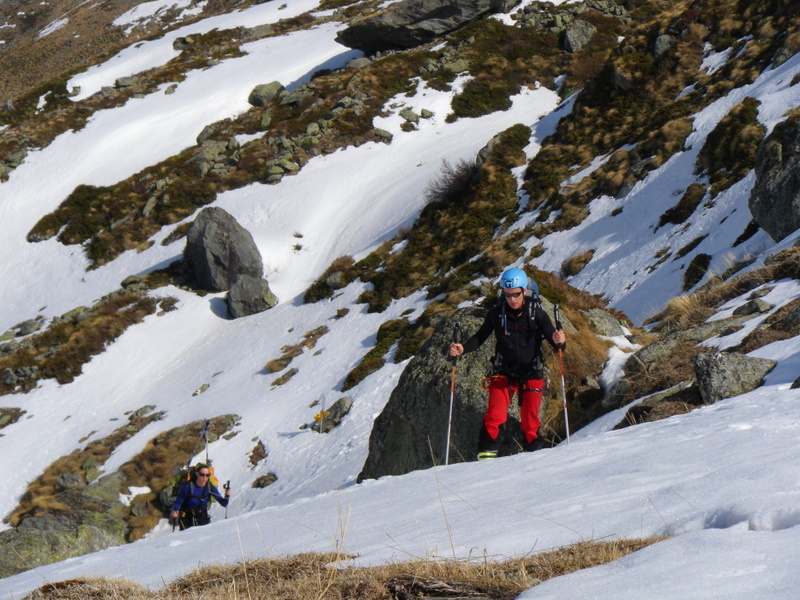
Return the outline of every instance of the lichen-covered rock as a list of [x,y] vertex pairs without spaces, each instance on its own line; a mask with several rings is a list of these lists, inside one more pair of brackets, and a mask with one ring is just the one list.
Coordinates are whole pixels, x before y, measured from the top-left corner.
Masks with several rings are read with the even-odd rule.
[[752,357],[736,353],[720,353],[699,353],[695,359],[695,368],[699,390],[704,402],[711,403],[749,392],[762,385],[764,377],[778,364],[772,360]]
[[0,532],[0,577],[6,577],[29,569],[125,543],[126,524],[123,515],[123,507],[119,499],[119,490],[125,476],[118,472],[101,478],[92,486],[79,485],[76,479],[66,475],[58,480],[64,484],[56,497],[59,506],[64,508],[43,515],[24,518],[18,527]]
[[225,298],[230,316],[234,319],[260,313],[277,305],[278,299],[270,289],[268,283],[265,279],[248,275],[239,275]]
[[575,21],[565,32],[563,46],[566,51],[572,53],[578,52],[581,49],[588,43],[597,31],[597,28],[590,23],[580,19]]
[[251,92],[248,98],[248,102],[253,106],[258,107],[266,106],[271,100],[282,93],[285,89],[283,85],[276,81],[266,84],[257,85]]
[[[459,321],[465,338],[477,331],[487,311],[477,308],[468,308],[460,310],[437,330],[404,370],[384,409],[375,421],[370,438],[368,456],[358,480],[397,475],[443,463],[444,458],[449,407],[449,389],[453,365],[446,353],[453,336],[455,325]],[[477,351],[463,356],[457,361],[456,384],[450,445],[450,463],[474,460],[478,435],[486,403],[486,392],[480,387],[493,355],[493,344],[487,342]],[[514,430],[518,429],[518,420],[512,418],[506,426]]]
[[608,337],[616,337],[626,335],[619,320],[604,310],[596,308],[593,308],[582,312],[583,316],[588,320],[597,334]]

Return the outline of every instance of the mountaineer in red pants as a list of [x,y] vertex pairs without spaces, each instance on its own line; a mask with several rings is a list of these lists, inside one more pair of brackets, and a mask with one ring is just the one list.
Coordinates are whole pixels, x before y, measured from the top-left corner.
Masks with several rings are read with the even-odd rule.
[[566,339],[564,332],[556,329],[542,307],[538,297],[538,288],[522,269],[512,268],[503,273],[500,284],[502,295],[499,305],[490,309],[478,331],[463,344],[451,343],[449,351],[450,357],[477,350],[494,331],[496,346],[493,374],[484,381],[488,388],[488,405],[479,436],[478,453],[479,460],[497,457],[500,429],[507,420],[507,415],[513,396],[518,393],[520,397],[521,428],[525,436],[527,452],[542,449],[542,442],[539,438],[539,410],[545,385],[542,352],[542,342],[545,338],[554,348],[564,347]]

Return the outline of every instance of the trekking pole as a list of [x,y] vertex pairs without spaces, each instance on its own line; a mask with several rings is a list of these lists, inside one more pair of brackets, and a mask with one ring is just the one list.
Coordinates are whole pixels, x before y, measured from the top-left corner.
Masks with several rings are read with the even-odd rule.
[[206,464],[210,465],[208,450],[208,429],[210,421],[206,420],[204,427],[203,434],[205,441]]
[[[451,432],[455,387],[458,356],[452,356],[451,359],[452,365],[451,376],[450,397],[447,430],[445,458],[445,465],[449,465],[449,455]],[[453,337],[453,343],[460,343],[460,323],[456,321]]]
[[[570,435],[568,414],[567,407],[565,387],[565,381],[563,355],[563,348],[559,347],[557,350],[559,360],[561,387],[562,402],[565,420],[566,438],[569,446],[570,441]],[[556,323],[556,329],[560,331],[562,328],[560,317],[559,305],[557,303],[554,308],[554,315]]]
[[[230,489],[230,480],[227,480],[225,484],[223,485],[223,489],[227,491],[228,490]],[[228,507],[226,504],[225,509],[225,517],[223,518],[227,519],[228,513]]]

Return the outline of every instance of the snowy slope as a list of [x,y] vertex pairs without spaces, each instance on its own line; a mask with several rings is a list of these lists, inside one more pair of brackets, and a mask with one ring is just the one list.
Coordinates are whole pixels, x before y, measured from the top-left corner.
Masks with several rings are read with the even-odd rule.
[[[398,108],[375,124],[395,134],[392,145],[370,143],[315,159],[279,186],[256,184],[220,195],[215,204],[229,210],[252,234],[265,261],[265,274],[281,303],[272,311],[237,321],[225,320],[222,296],[201,298],[165,287],[155,295],[179,297],[180,309],[128,331],[68,386],[47,382],[29,395],[6,397],[5,405],[22,407],[35,417],[9,430],[0,441],[4,448],[21,448],[24,467],[7,475],[16,493],[0,500],[0,513],[9,514],[32,475],[77,446],[91,431],[96,440],[119,426],[116,419],[147,404],[168,412],[167,417],[120,448],[105,467],[110,470],[130,459],[156,433],[196,419],[234,412],[243,417],[241,433],[214,452],[215,466],[247,490],[241,500],[248,507],[286,501],[351,483],[365,460],[366,444],[372,420],[386,401],[403,365],[392,365],[348,394],[356,404],[348,426],[328,437],[300,431],[298,426],[312,422],[319,409],[308,406],[317,399],[332,403],[343,378],[373,344],[378,325],[410,308],[423,311],[421,300],[408,297],[378,316],[353,303],[362,290],[357,283],[333,301],[303,307],[298,298],[335,257],[348,254],[358,259],[413,220],[424,204],[424,188],[439,174],[443,160],[453,163],[473,157],[494,134],[520,122],[532,125],[558,103],[557,94],[544,88],[521,91],[508,111],[450,125],[444,123],[450,96],[420,85],[416,97],[395,99],[391,102],[436,113],[413,133],[402,132]],[[181,256],[184,240],[165,247],[159,243],[173,227],[156,236],[156,244],[144,252],[129,251],[108,265],[89,271],[81,249],[52,240],[29,245],[24,237],[41,215],[57,206],[78,183],[110,184],[189,146],[206,124],[247,110],[247,96],[255,84],[275,79],[296,84],[336,56],[343,61],[354,54],[332,41],[338,27],[332,25],[247,46],[248,55],[190,75],[174,95],[155,94],[97,114],[84,130],[64,134],[47,147],[31,155],[0,188],[0,226],[3,248],[2,278],[16,284],[1,288],[4,328],[40,314],[47,319],[93,301],[117,288],[124,277],[160,268]],[[323,324],[331,329],[314,351],[292,361],[301,372],[284,386],[269,388],[276,376],[264,372],[265,362],[280,357],[283,345],[299,343],[304,333]],[[258,437],[271,455],[266,468],[280,475],[278,483],[263,491],[250,490],[250,484],[259,474],[248,471],[246,458]],[[54,426],[62,433],[41,452],[28,429]],[[253,68],[273,54],[299,58],[281,60],[282,72]],[[148,55],[161,57],[160,44],[172,45],[165,39],[136,47]],[[307,473],[292,468],[297,459],[322,473],[310,481]],[[354,308],[345,320],[331,319],[339,308]],[[212,387],[199,397],[191,394],[204,382]],[[131,59],[130,75],[147,62]],[[124,53],[113,59],[115,78],[125,72],[116,63]],[[90,79],[104,85],[100,67]],[[224,22],[225,26],[242,24],[240,19]],[[301,234],[302,250],[294,249]],[[68,158],[81,156],[77,165]]]
[[[763,230],[734,249],[732,244],[743,232],[752,218],[747,204],[754,181],[753,173],[717,196],[711,206],[699,207],[689,221],[689,227],[669,224],[656,230],[661,214],[677,202],[697,177],[693,175],[697,156],[707,136],[732,107],[749,97],[757,98],[760,102],[758,119],[769,131],[784,118],[787,108],[800,105],[800,86],[790,83],[800,71],[800,55],[796,55],[777,69],[768,69],[753,83],[736,89],[708,106],[694,117],[694,130],[685,143],[685,150],[674,155],[661,167],[651,172],[626,195],[620,198],[602,197],[590,203],[590,216],[575,228],[549,235],[544,242],[546,252],[532,262],[544,270],[558,272],[565,259],[590,249],[597,250],[588,266],[569,281],[571,285],[601,295],[637,323],[661,310],[666,300],[681,294],[683,274],[693,255],[702,252],[715,257],[709,268],[711,273],[721,273],[734,263],[770,250],[774,243]],[[673,255],[693,239],[707,236],[694,251],[681,259],[671,259],[651,272],[647,267],[657,262],[656,255],[667,250]],[[531,239],[530,246],[538,244],[539,240]],[[621,213],[615,216],[610,214],[621,209]]]
[[[7,578],[0,589],[11,599],[45,582],[81,575],[109,574],[156,586],[202,563],[339,547],[369,563],[422,556],[509,556],[589,539],[685,533],[612,565],[547,583],[528,592],[526,598],[574,597],[663,598],[667,591],[683,590],[688,598],[752,598],[754,589],[774,591],[769,598],[792,598],[800,580],[785,549],[800,542],[797,439],[800,434],[800,391],[788,389],[800,370],[798,341],[779,342],[754,353],[780,362],[759,391],[665,421],[609,433],[614,415],[567,446],[487,464],[464,464],[354,485],[364,460],[369,432],[405,365],[389,364],[347,393],[355,403],[347,419],[327,436],[299,429],[319,412],[313,401],[334,402],[344,376],[374,344],[378,325],[409,310],[418,316],[427,305],[423,293],[397,301],[380,315],[354,303],[364,287],[356,281],[331,300],[304,306],[298,298],[335,257],[347,254],[360,258],[414,219],[424,204],[424,187],[439,174],[442,160],[471,159],[494,134],[520,122],[533,127],[530,155],[571,105],[543,87],[520,92],[509,111],[445,124],[451,95],[420,86],[416,96],[390,102],[436,113],[412,132],[403,132],[397,106],[374,124],[395,134],[391,144],[367,144],[315,159],[276,186],[253,185],[223,194],[215,201],[252,233],[265,261],[265,274],[281,303],[268,312],[235,321],[224,319],[223,294],[201,297],[168,287],[154,293],[178,297],[179,309],[131,328],[67,386],[48,381],[29,394],[3,397],[2,406],[23,408],[28,414],[0,436],[1,474],[8,492],[0,500],[0,515],[11,512],[29,481],[57,458],[116,429],[126,413],[150,403],[167,416],[118,448],[104,468],[111,472],[132,457],[158,432],[198,419],[234,412],[242,417],[236,436],[211,445],[216,471],[232,481],[235,494],[226,522],[218,506],[211,526],[170,536],[165,525],[146,540]],[[184,242],[160,246],[170,227],[143,253],[130,252],[91,272],[80,248],[49,241],[28,245],[24,236],[42,215],[53,209],[79,184],[109,185],[190,146],[206,124],[246,111],[251,87],[276,79],[291,90],[319,69],[339,67],[358,54],[333,42],[341,23],[327,26],[247,44],[246,55],[189,75],[172,96],[156,93],[95,115],[82,131],[66,133],[29,157],[0,187],[1,331],[39,314],[47,320],[117,289],[123,277],[156,269],[180,256]],[[747,94],[762,101],[759,117],[771,129],[788,107],[800,105],[800,86],[789,85],[800,69],[799,56],[707,108],[696,120],[690,144],[621,199],[601,198],[592,203],[590,217],[575,229],[546,238],[546,252],[532,263],[555,272],[566,257],[597,247],[593,262],[570,283],[608,298],[638,323],[678,293],[687,257],[646,274],[655,253],[665,247],[676,250],[697,236],[709,234],[697,250],[715,255],[715,267],[750,220],[747,204],[752,175],[719,196],[714,207],[693,219],[689,232],[652,228],[689,185],[697,152],[716,123]],[[170,60],[174,37],[221,28],[264,24],[315,9],[315,0],[288,0],[283,10],[275,1],[197,23],[126,50],[71,80],[84,97],[117,79]],[[299,373],[283,386],[273,387],[263,365],[320,324],[331,329],[316,346],[291,362]],[[735,250],[756,255],[792,244],[794,237],[777,246],[761,233]],[[270,456],[255,472],[247,461],[255,439],[262,440]],[[795,282],[785,282],[772,292],[777,302],[800,297]],[[267,470],[279,474],[275,485],[256,491],[249,484]],[[204,394],[191,395],[203,382],[211,385]],[[748,331],[716,343],[733,344]],[[342,307],[351,309],[346,318],[333,318]]]
[[[154,587],[202,564],[227,562],[313,550],[357,553],[361,564],[429,557],[510,557],[585,540],[662,535],[678,536],[611,564],[553,580],[531,589],[522,598],[622,598],[659,600],[674,591],[687,598],[794,598],[800,581],[791,549],[800,543],[800,445],[800,390],[788,391],[783,374],[770,376],[764,389],[684,415],[616,432],[601,433],[531,455],[518,455],[486,463],[462,463],[378,480],[278,506],[223,519],[219,507],[210,526],[170,535],[155,535],[150,539],[41,568],[6,579],[5,590],[11,598],[46,582],[81,576],[116,576]],[[800,368],[794,341],[790,368]]]

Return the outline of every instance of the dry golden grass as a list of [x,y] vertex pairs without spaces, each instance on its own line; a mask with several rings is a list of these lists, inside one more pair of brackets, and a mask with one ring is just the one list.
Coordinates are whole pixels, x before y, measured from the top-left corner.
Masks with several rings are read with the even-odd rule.
[[101,578],[79,578],[55,583],[49,583],[33,591],[24,597],[29,600],[152,600],[158,597],[152,592],[136,584],[121,579]]
[[[82,372],[82,366],[103,351],[129,327],[139,323],[156,311],[161,300],[143,294],[123,292],[110,295],[99,302],[87,312],[83,320],[73,319],[54,323],[29,338],[30,344],[21,345],[11,354],[0,359],[0,369],[10,369],[14,371],[24,367],[36,367],[40,370],[36,376],[14,384],[0,383],[0,395],[13,393],[26,392],[35,387],[39,379],[55,379],[62,384],[69,383]],[[163,299],[174,307],[174,299]]]
[[162,416],[158,413],[151,413],[147,415],[132,418],[105,438],[91,442],[86,447],[58,459],[49,465],[42,474],[29,484],[18,505],[5,520],[14,527],[18,526],[23,519],[30,516],[41,516],[51,513],[69,514],[73,510],[58,499],[62,490],[57,485],[58,478],[63,474],[67,473],[79,475],[87,484],[92,480],[92,470],[102,466],[114,450],[123,442],[152,422]]
[[565,277],[573,276],[581,272],[588,264],[591,260],[595,252],[594,248],[573,256],[563,262],[561,266],[562,271]]
[[[704,322],[714,311],[716,307],[765,283],[785,278],[800,279],[800,248],[796,247],[784,250],[766,260],[766,266],[733,277],[713,276],[695,293],[674,298],[668,302],[667,306],[662,312],[647,320],[645,324],[657,323],[656,331],[665,332],[681,329]],[[729,273],[735,273],[736,269],[731,267]]]
[[800,335],[800,320],[797,315],[800,310],[800,299],[795,299],[770,315],[764,322],[762,326],[748,334],[736,350],[746,354],[773,342],[791,338]]
[[[66,491],[58,485],[58,478],[65,474],[77,475],[84,483],[90,483],[100,474],[98,470],[118,446],[135,435],[149,424],[161,418],[162,413],[155,412],[143,415],[132,415],[126,422],[107,437],[90,442],[84,447],[54,461],[42,474],[29,484],[18,505],[6,519],[14,528],[27,518],[51,514],[72,518],[77,526],[84,517],[83,512],[93,510],[90,496],[75,497],[75,492]],[[158,492],[167,486],[176,468],[183,465],[198,451],[197,443],[206,421],[196,421],[185,426],[161,433],[147,444],[142,452],[120,467],[120,472],[125,476],[120,491],[124,488],[147,486],[156,491],[134,497],[131,505],[139,504],[147,510],[137,517],[130,507],[123,509],[122,514],[126,527],[126,539],[133,542],[152,530],[162,516],[162,508],[157,499]],[[229,432],[238,417],[234,415],[222,415],[208,421],[208,435],[210,441]]]
[[[564,317],[575,327],[575,331],[567,330],[567,347],[563,354],[567,404],[571,431],[575,431],[589,422],[595,417],[592,406],[584,407],[579,397],[584,387],[582,383],[585,379],[597,377],[606,361],[608,350],[613,344],[598,337],[581,313],[568,307],[563,309]],[[557,353],[551,351],[546,354],[546,365],[550,380],[550,389],[543,404],[542,414],[542,438],[558,440],[566,438],[566,431],[561,393],[560,366]]]
[[684,329],[696,321],[698,315],[705,315],[705,309],[709,308],[703,304],[701,297],[697,294],[690,294],[675,297],[669,300],[665,308],[659,315],[660,324],[659,329],[665,331]]
[[268,361],[265,366],[266,370],[271,373],[276,373],[286,368],[294,358],[302,354],[305,349],[313,349],[320,338],[330,330],[325,326],[321,326],[305,333],[302,341],[295,345],[285,345],[280,349],[283,353],[281,357]]
[[683,342],[676,345],[664,359],[655,362],[646,369],[641,369],[625,377],[629,384],[625,397],[620,404],[623,405],[637,398],[641,398],[654,393],[672,388],[686,381],[690,381],[695,378],[694,357],[704,349],[691,342]]
[[270,385],[273,387],[277,387],[283,385],[289,381],[293,377],[299,372],[296,368],[292,368],[285,372],[284,374],[272,381]]
[[490,598],[494,600],[511,600],[523,591],[551,578],[614,561],[665,538],[582,542],[547,552],[504,560],[485,556],[470,560],[419,560],[367,568],[352,566],[351,557],[338,553],[305,553],[282,558],[262,559],[234,565],[209,565],[191,572],[158,590],[148,590],[130,582],[108,579],[78,579],[45,585],[27,595],[24,600],[187,600],[386,600],[397,598]]

